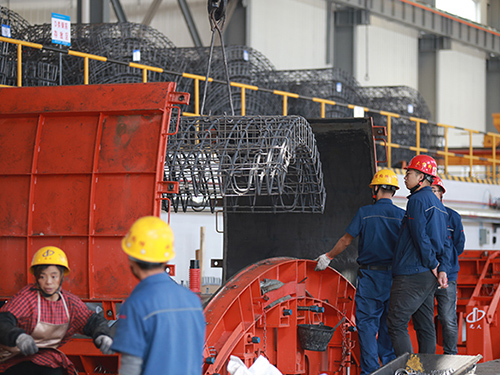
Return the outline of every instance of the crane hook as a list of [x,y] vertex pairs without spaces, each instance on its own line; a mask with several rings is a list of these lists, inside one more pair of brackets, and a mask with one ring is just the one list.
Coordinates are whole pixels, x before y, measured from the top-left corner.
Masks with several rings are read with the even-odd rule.
[[227,4],[227,0],[208,0],[208,11],[209,15],[214,17],[215,21],[219,21],[221,18],[225,17],[225,9]]

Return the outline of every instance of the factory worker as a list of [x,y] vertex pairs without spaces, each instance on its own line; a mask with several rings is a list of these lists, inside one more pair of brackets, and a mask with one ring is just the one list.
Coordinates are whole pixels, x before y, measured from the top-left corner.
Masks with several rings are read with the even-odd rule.
[[361,362],[361,374],[370,374],[380,367],[379,361],[384,365],[394,359],[395,355],[387,329],[386,321],[392,278],[391,268],[394,248],[396,244],[404,210],[392,204],[392,197],[399,188],[397,175],[390,169],[382,169],[374,175],[370,185],[373,193],[374,204],[362,207],[358,211],[348,227],[344,235],[329,252],[318,257],[317,271],[326,269],[331,260],[346,249],[355,237],[359,236],[357,261],[359,265],[356,294],[355,298],[356,306],[355,316],[360,344]]
[[[442,326],[443,340],[443,350],[444,354],[457,354],[458,330],[456,307],[457,301],[457,280],[459,269],[459,255],[463,253],[465,244],[465,236],[460,214],[446,205],[445,208],[448,213],[449,217],[447,229],[448,241],[448,245],[445,250],[449,252],[450,263],[447,275],[448,277],[448,288],[436,288],[435,295],[437,306],[438,318]],[[446,190],[441,179],[437,176],[431,186],[432,191],[442,202]]]
[[413,352],[412,344],[408,331],[409,320],[413,318],[413,324],[416,331],[418,344],[418,352],[434,354],[436,347],[436,336],[434,322],[434,292],[438,285],[443,288],[447,288],[447,261],[444,249],[446,238],[448,218],[448,213],[441,202],[432,191],[431,185],[437,174],[437,165],[435,160],[427,155],[416,155],[406,167],[405,184],[411,193],[408,197],[407,205],[393,259],[393,278],[387,322],[390,336],[397,356]]
[[170,226],[158,217],[148,216],[139,219],[133,224],[122,241],[122,249],[128,257],[131,271],[136,278],[140,281],[120,308],[112,350],[121,353],[119,375],[159,374],[180,375],[200,375],[202,371],[203,352],[205,333],[205,321],[199,297],[188,289],[176,283],[165,271],[167,262],[175,256],[174,247],[174,237]]
[[110,347],[112,343],[109,327],[105,318],[92,312],[78,297],[69,292],[62,289],[63,278],[70,273],[67,256],[61,249],[54,246],[47,246],[41,248],[34,254],[29,271],[35,276],[36,283],[27,285],[23,288],[0,309],[0,373],[7,374],[53,375],[58,374],[75,374],[76,370],[72,362],[58,348],[70,340],[73,335],[78,333],[92,337],[96,346],[105,354],[110,354]]

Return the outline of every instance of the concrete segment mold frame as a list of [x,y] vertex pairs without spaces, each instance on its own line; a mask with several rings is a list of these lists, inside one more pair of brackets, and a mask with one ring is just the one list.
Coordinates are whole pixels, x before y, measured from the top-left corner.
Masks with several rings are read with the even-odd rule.
[[175,92],[175,82],[156,83],[14,88],[0,88],[0,255],[3,260],[0,264],[2,279],[0,286],[0,298],[9,298],[28,282],[34,281],[28,272],[33,254],[42,246],[53,245],[62,248],[68,255],[71,271],[65,285],[66,289],[89,301],[118,301],[127,297],[136,282],[129,271],[128,262],[120,247],[120,240],[134,221],[144,215],[160,215],[164,187],[163,180],[164,162],[171,118],[174,108],[180,104],[188,104],[189,94]]

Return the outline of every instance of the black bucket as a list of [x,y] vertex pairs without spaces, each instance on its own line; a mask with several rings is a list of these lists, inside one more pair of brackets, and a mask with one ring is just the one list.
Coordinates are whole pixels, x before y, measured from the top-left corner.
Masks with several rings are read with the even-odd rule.
[[335,331],[335,328],[321,324],[317,325],[307,324],[298,324],[298,335],[301,345],[304,350],[319,351],[325,351]]

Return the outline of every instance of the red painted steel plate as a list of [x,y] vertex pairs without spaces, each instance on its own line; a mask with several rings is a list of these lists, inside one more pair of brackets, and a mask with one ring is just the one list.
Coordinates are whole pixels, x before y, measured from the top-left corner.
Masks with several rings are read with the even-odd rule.
[[161,83],[12,88],[0,88],[0,255],[3,260],[0,264],[0,298],[8,298],[33,279],[27,273],[34,252],[43,246],[54,245],[62,248],[68,255],[72,271],[66,280],[66,288],[86,300],[121,300],[129,294],[135,283],[120,247],[120,240],[134,220],[143,215],[159,215],[161,208],[161,187],[167,138],[173,105],[188,101],[188,94],[175,93],[175,82]]

